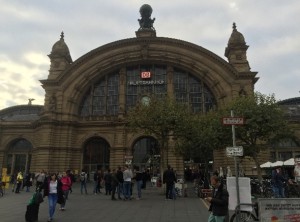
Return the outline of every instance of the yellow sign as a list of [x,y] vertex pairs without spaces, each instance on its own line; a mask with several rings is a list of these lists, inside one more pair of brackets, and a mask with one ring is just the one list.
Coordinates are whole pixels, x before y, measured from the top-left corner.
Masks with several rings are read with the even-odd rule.
[[7,168],[2,168],[2,175],[3,177],[7,175]]
[[5,185],[5,187],[3,188],[8,189],[9,188],[10,176],[4,176],[2,177],[2,181]]

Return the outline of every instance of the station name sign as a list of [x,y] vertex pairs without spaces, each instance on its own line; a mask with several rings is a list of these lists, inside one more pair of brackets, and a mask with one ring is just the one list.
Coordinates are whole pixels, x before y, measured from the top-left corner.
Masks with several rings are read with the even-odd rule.
[[165,84],[165,81],[163,80],[139,80],[137,81],[128,81],[128,85],[136,86],[141,85],[161,85]]

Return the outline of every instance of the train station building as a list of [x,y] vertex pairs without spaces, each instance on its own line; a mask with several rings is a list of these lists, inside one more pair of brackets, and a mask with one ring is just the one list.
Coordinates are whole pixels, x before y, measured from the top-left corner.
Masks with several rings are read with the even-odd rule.
[[[224,33],[228,38],[228,43],[224,45],[225,60],[211,51],[193,43],[168,37],[159,37],[154,27],[154,21],[151,17],[152,7],[144,4],[140,9],[141,17],[135,31],[136,37],[118,40],[96,48],[74,61],[73,60],[63,32],[49,54],[49,73],[47,79],[40,80],[45,93],[44,105],[35,105],[30,102],[25,105],[19,105],[0,110],[0,167],[7,168],[8,175],[18,170],[36,172],[42,169],[51,172],[60,172],[67,169],[78,170],[84,169],[91,173],[100,168],[113,168],[124,164],[129,160],[133,164],[143,167],[149,167],[149,155],[159,155],[159,146],[156,138],[137,133],[133,134],[126,127],[126,116],[129,109],[140,102],[146,102],[153,96],[172,95],[176,100],[189,103],[195,112],[205,113],[212,109],[221,107],[239,95],[248,95],[253,93],[255,84],[258,80],[257,72],[251,71],[247,56],[248,47],[243,36],[238,30],[236,24],[233,24],[232,33]],[[185,165],[183,159],[173,154],[171,148],[168,155],[170,164],[181,173]],[[219,166],[223,164],[224,156],[220,155],[216,160]]]

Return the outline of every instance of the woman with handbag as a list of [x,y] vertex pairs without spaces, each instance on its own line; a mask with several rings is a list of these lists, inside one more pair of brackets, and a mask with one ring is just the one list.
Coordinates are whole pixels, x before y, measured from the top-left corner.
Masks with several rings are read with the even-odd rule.
[[52,173],[48,179],[46,181],[44,185],[44,197],[47,196],[48,196],[49,209],[49,217],[48,222],[52,221],[55,212],[56,204],[63,204],[65,201],[63,196],[62,185],[61,181],[58,179],[56,174],[54,173]]

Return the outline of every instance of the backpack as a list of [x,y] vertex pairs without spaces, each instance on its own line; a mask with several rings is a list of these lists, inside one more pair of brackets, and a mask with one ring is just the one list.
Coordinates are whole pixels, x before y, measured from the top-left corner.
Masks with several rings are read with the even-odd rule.
[[80,180],[81,182],[85,181],[85,175],[86,175],[83,171],[80,175]]

